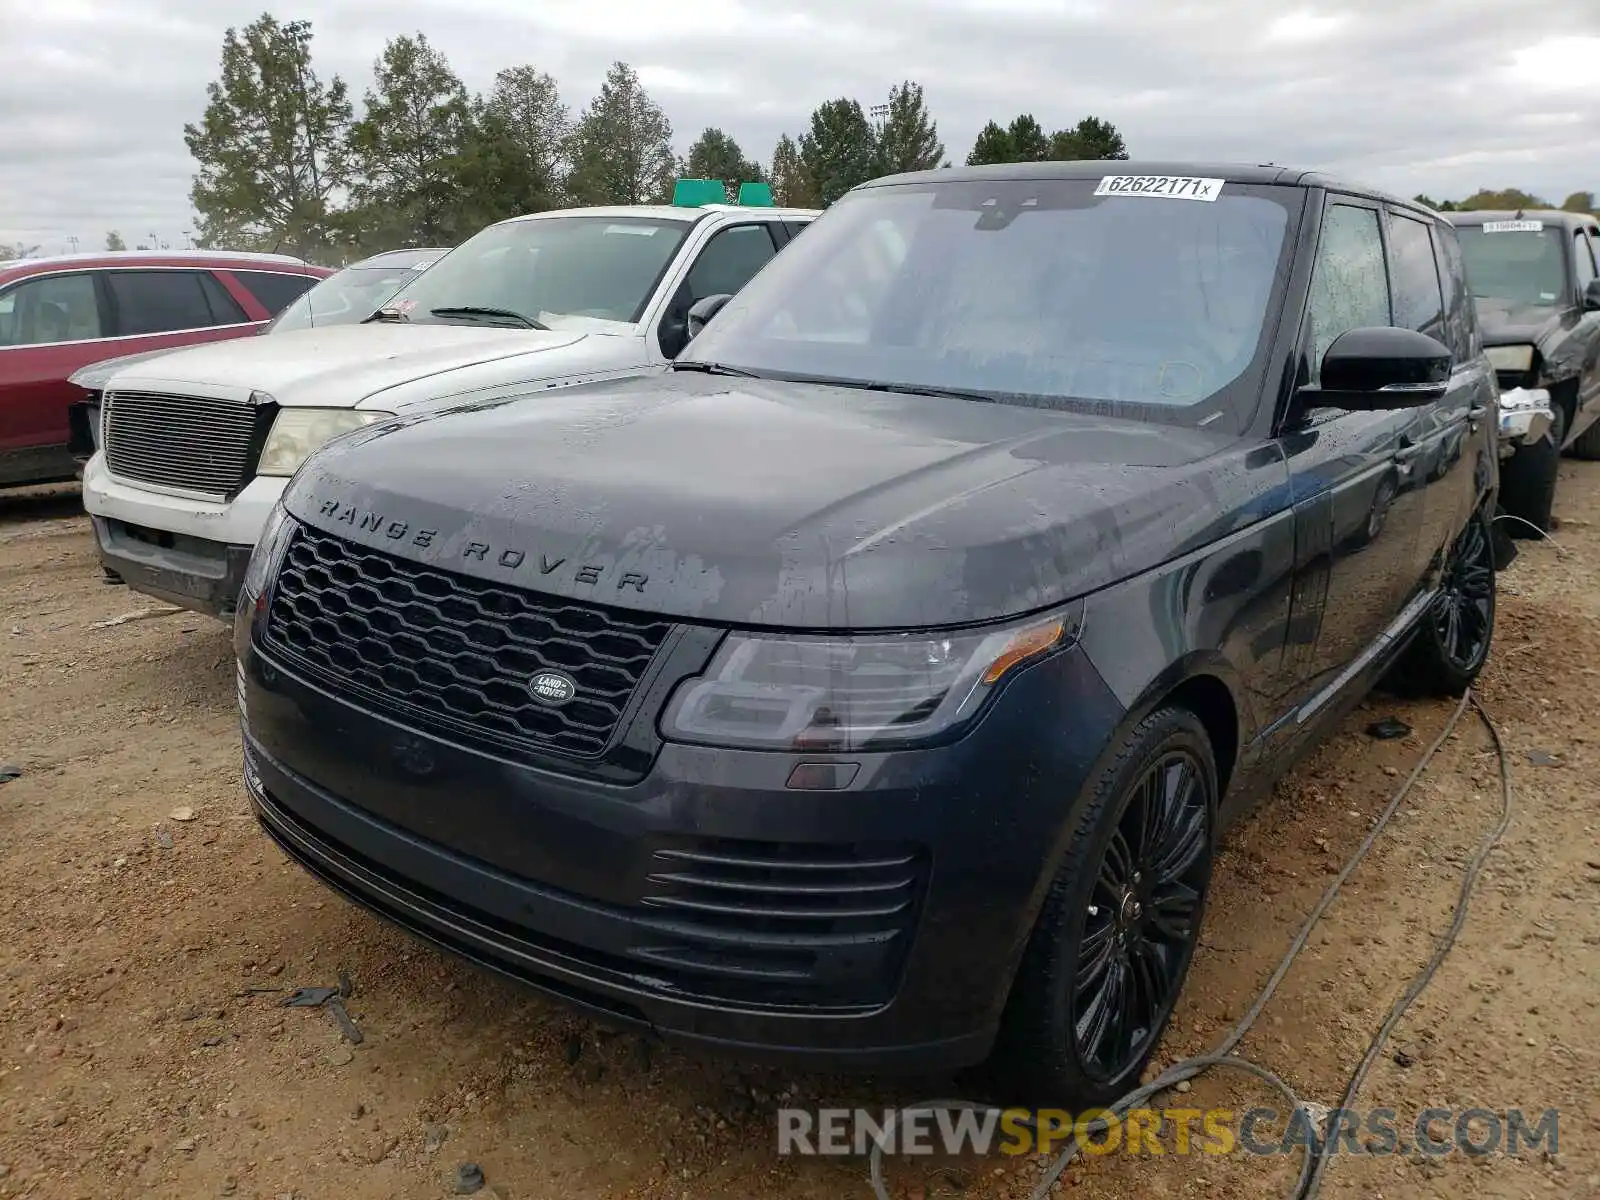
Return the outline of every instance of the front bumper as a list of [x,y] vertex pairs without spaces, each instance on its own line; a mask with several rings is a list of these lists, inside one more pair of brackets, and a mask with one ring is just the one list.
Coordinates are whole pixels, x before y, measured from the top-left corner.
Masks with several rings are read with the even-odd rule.
[[1502,392],[1499,401],[1500,413],[1499,440],[1502,457],[1510,456],[1518,445],[1532,442],[1548,434],[1553,420],[1550,394],[1547,389],[1515,387]]
[[552,772],[408,728],[298,677],[263,653],[242,613],[237,634],[247,787],[262,827],[292,858],[332,888],[426,941],[612,1022],[651,1028],[669,1039],[844,1069],[951,1069],[987,1056],[1019,956],[1078,810],[1081,786],[1122,711],[1081,650],[1067,650],[1017,673],[966,737],[945,747],[848,756],[837,790],[796,790],[790,772],[807,756],[662,745],[644,779],[624,785]]
[[173,604],[226,620],[231,618],[252,549],[287,479],[256,477],[233,501],[218,503],[160,493],[114,479],[105,465],[104,453],[96,451],[84,467],[82,489],[84,506],[93,521],[100,561],[135,590]]
[[232,619],[253,548],[173,535],[115,519],[91,516],[101,566],[116,573],[131,589],[175,605],[226,621]]

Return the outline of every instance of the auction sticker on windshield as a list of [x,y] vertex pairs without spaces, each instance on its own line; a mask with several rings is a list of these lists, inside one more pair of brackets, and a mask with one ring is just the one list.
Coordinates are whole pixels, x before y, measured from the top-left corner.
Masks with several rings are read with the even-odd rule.
[[1219,194],[1225,181],[1221,179],[1188,177],[1148,176],[1107,176],[1102,178],[1094,193],[1095,196],[1145,196],[1214,202]]
[[1538,220],[1509,220],[1486,222],[1480,227],[1486,233],[1515,232],[1542,232],[1544,228],[1543,222]]

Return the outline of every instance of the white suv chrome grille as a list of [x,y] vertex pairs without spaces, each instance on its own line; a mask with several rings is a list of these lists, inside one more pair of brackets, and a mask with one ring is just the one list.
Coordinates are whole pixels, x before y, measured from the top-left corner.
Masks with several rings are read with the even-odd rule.
[[251,480],[276,406],[264,406],[215,398],[150,392],[115,391],[106,393],[104,426],[106,463],[112,475],[123,479],[203,494],[221,500],[231,499]]

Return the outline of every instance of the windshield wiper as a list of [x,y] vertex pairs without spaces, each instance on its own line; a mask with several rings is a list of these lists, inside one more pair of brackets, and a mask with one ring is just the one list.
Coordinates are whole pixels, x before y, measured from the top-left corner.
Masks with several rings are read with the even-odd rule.
[[446,317],[456,316],[463,317],[473,317],[477,316],[507,319],[517,322],[522,328],[549,331],[549,326],[537,320],[508,309],[480,306],[451,306],[430,309],[432,315]]
[[962,399],[998,403],[998,398],[992,394],[976,390],[958,389],[877,381],[863,381],[827,378],[818,378],[813,381],[825,385],[888,393]]
[[369,323],[377,321],[402,322],[408,321],[409,317],[397,308],[386,307],[379,309],[362,319],[361,323]]
[[760,378],[764,377],[754,372],[713,362],[676,360],[670,365],[672,370],[694,371],[703,373],[748,378]]

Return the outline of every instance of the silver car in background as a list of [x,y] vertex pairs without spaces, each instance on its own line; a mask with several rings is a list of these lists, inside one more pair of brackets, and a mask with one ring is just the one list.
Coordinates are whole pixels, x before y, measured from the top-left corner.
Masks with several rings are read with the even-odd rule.
[[[361,322],[428,267],[448,253],[448,248],[410,248],[380,253],[353,264],[324,279],[291,303],[259,331],[263,335]],[[87,391],[87,397],[71,405],[72,455],[80,466],[99,448],[101,392],[106,381],[120,369],[173,351],[167,348],[101,360],[83,368],[71,376],[69,381]]]
[[372,314],[402,287],[448,252],[448,248],[413,248],[385,252],[352,264],[320,282],[280,312],[262,332],[271,333],[359,322]]

